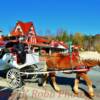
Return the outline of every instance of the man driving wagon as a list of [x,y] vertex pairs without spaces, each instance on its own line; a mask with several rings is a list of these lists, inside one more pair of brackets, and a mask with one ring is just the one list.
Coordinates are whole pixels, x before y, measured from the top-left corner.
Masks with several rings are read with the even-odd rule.
[[23,43],[24,39],[24,37],[19,37],[19,38],[16,44],[14,44],[13,48],[15,53],[16,51],[17,54],[17,62],[20,64],[24,64],[26,60],[26,50],[27,44]]

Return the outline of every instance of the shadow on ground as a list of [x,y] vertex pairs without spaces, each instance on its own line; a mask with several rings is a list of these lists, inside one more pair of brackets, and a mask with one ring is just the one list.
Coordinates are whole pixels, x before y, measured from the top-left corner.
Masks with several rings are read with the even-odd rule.
[[[70,86],[73,92],[74,92],[73,87],[74,86],[74,82],[75,78],[71,78],[58,76],[57,75],[56,80],[58,85],[63,85]],[[91,98],[88,93],[89,92],[85,90],[83,86],[83,88],[81,87],[78,88],[82,91],[83,91],[86,96],[91,99]],[[80,84],[87,86],[86,82],[84,80],[80,80]],[[49,83],[52,85],[51,81],[52,80],[48,79]],[[96,88],[95,84],[94,86],[93,84],[93,88]]]
[[0,100],[8,100],[11,95],[12,91],[13,93],[12,89],[3,87],[0,87]]

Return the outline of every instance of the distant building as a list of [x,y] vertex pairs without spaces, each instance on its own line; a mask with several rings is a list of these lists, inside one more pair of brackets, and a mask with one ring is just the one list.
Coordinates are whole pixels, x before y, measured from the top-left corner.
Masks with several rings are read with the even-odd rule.
[[66,50],[67,46],[62,42],[58,41],[54,41],[54,44],[52,40],[50,43],[50,41],[42,36],[38,36],[35,30],[34,26],[32,22],[26,22],[18,21],[16,24],[16,25],[12,31],[11,30],[10,37],[14,37],[17,38],[15,37],[19,38],[20,36],[24,36],[25,38],[25,42],[29,43],[27,44],[32,44],[34,48],[35,47],[38,47],[38,49],[45,49],[47,53],[48,52],[50,52],[48,53],[58,51],[62,51]]
[[96,34],[95,36],[100,36],[100,34]]
[[65,49],[69,48],[68,47],[68,45],[67,45],[62,41],[58,41],[52,40],[50,44],[52,47],[60,48]]
[[39,36],[36,34],[34,26],[32,22],[25,22],[27,23],[20,21],[19,20],[16,24],[15,28],[14,28],[10,34],[10,36],[18,36],[16,37],[21,36],[26,36],[27,37],[26,40],[28,42],[30,42],[34,44],[43,43],[48,43],[49,41],[41,36]]

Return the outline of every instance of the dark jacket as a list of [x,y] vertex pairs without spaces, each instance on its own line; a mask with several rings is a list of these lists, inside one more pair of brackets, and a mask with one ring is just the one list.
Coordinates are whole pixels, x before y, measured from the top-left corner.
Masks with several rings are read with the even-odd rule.
[[14,51],[17,53],[18,63],[20,63],[24,64],[26,60],[26,53],[25,48],[26,44],[18,42],[19,43],[17,43],[12,47],[14,47]]

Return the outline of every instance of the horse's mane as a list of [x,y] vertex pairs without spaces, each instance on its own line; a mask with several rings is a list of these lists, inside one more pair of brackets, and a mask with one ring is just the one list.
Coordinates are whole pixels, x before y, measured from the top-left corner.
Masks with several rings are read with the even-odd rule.
[[100,61],[100,53],[99,53],[95,51],[83,51],[85,52],[80,52],[79,55],[81,60],[93,60]]

